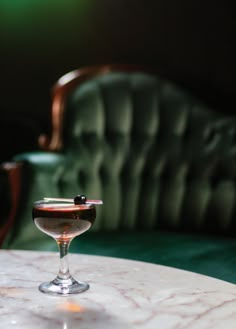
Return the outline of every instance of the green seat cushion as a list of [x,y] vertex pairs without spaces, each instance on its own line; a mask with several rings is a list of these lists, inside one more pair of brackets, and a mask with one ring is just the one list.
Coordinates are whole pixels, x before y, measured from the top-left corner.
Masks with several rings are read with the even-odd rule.
[[155,263],[178,268],[203,274],[231,282],[236,283],[236,259],[235,255],[236,245],[236,240],[232,238],[225,238],[213,236],[166,232],[124,232],[120,235],[118,232],[110,233],[104,233],[89,232],[78,237],[72,242],[70,251],[74,252],[118,257]]
[[[154,263],[178,268],[195,272],[231,282],[236,284],[236,259],[235,255],[236,245],[236,241],[234,238],[205,235],[168,232],[154,231],[156,232],[140,232],[129,231],[125,232],[91,232],[87,232],[72,241],[70,248],[70,253],[80,253],[116,257],[136,260]],[[20,245],[21,249],[28,249],[54,251],[58,250],[56,243],[52,238],[46,236],[43,244],[38,242],[37,240],[29,241],[23,245]]]

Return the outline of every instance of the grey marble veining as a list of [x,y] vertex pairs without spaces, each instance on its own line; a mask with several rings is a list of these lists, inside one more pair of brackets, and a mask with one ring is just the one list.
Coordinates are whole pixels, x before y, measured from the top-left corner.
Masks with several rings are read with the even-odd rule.
[[1,328],[34,329],[94,329],[109,329],[132,328],[159,329],[236,329],[236,286],[229,283],[198,274],[157,265],[114,258],[94,256],[70,254],[69,259],[71,272],[75,279],[86,281],[90,284],[90,289],[80,294],[67,297],[48,296],[38,291],[38,286],[41,282],[52,280],[57,274],[59,263],[59,257],[58,253],[0,250],[0,310]]

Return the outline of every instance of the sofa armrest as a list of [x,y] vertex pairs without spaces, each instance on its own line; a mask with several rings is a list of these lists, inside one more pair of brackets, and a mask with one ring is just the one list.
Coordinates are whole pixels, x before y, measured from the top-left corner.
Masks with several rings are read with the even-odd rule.
[[21,181],[21,176],[22,164],[14,162],[8,162],[2,164],[0,168],[1,172],[1,201],[2,199],[1,208],[1,216],[0,239],[0,247],[8,234],[14,224],[18,207],[18,203],[20,199]]
[[[33,240],[38,238],[38,233],[32,222],[32,218],[31,213],[33,202],[45,196],[44,191],[50,188],[52,189],[53,173],[55,173],[63,161],[64,157],[58,154],[43,152],[29,152],[17,155],[12,162],[9,162],[2,165],[2,170],[3,174],[7,180],[7,190],[4,194],[5,198],[9,200],[9,204],[7,213],[0,230],[0,245],[4,248],[20,248],[23,241]],[[48,179],[48,185],[45,185],[45,178]],[[8,192],[9,196],[6,195]]]

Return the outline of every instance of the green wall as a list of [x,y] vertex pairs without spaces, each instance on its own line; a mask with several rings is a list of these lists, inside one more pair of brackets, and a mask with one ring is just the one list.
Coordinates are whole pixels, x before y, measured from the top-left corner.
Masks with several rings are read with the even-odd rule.
[[54,82],[63,74],[73,69],[86,65],[113,62],[124,62],[145,64],[155,67],[162,75],[175,81],[188,88],[212,106],[224,111],[231,111],[230,102],[234,100],[235,66],[235,54],[233,48],[235,32],[233,2],[225,1],[187,1],[153,0],[147,1],[139,0],[6,0],[0,0],[0,66],[1,82],[0,105],[1,113],[24,115],[36,119],[45,126],[48,121],[48,113],[50,105],[50,89]]

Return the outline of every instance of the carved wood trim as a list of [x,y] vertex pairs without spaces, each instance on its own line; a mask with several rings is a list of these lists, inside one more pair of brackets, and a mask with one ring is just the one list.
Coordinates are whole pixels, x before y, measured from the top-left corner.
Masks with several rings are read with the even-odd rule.
[[0,246],[1,246],[4,240],[14,223],[16,216],[20,200],[20,196],[22,184],[21,180],[22,172],[22,164],[20,163],[3,163],[1,166],[1,170],[4,170],[7,174],[10,191],[11,203],[10,209],[7,220],[3,226],[0,230]]

